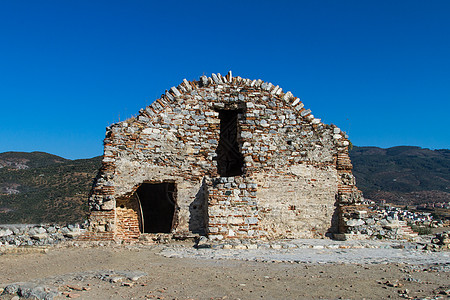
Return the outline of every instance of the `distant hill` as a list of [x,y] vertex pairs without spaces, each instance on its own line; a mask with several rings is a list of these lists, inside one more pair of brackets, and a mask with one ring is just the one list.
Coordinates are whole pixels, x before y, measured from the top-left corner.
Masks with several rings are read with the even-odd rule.
[[32,153],[24,152],[5,152],[0,154],[0,168],[15,169],[25,169],[41,167],[50,165],[56,163],[62,163],[68,161],[68,160],[61,157],[43,152],[30,152]]
[[87,199],[93,180],[101,164],[101,156],[90,159],[69,160],[53,155],[41,152],[25,153],[21,152],[0,153],[0,223],[38,223],[45,222],[70,223],[83,221],[88,214]]
[[364,192],[364,197],[377,201],[385,199],[388,202],[405,205],[414,205],[429,202],[446,202],[450,201],[450,150],[446,149],[437,150],[433,150],[410,146],[401,146],[385,149],[374,147],[354,147],[350,152],[350,156],[354,167],[353,172],[357,181],[357,186]]
[[[94,178],[101,165],[101,156],[88,159],[70,160],[42,152],[25,153],[21,152],[0,153],[0,223],[32,223],[49,222],[68,223],[84,221],[88,213],[87,199]],[[450,149],[431,150],[418,147],[403,146],[385,149],[374,147],[355,147],[349,152],[354,167],[353,171],[357,181],[357,185],[363,192],[365,197],[376,201],[385,200],[391,203],[405,205],[413,205],[429,202],[450,202]]]

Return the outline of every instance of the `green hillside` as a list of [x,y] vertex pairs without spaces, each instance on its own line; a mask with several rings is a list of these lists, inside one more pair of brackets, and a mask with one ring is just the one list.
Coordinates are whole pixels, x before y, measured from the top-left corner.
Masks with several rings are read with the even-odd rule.
[[65,162],[70,160],[65,159],[61,157],[43,152],[30,152],[32,153],[24,152],[5,152],[0,154],[0,168],[10,168],[15,169],[44,167],[52,164]]
[[450,201],[450,150],[446,149],[436,150],[424,149],[419,147],[405,146],[401,146],[385,149],[374,147],[354,147],[350,154],[351,159],[354,167],[353,172],[357,180],[357,185],[363,192],[365,197],[375,200],[380,200],[384,199],[389,202],[400,204],[418,204],[428,202],[435,202]]
[[13,164],[0,168],[0,223],[36,223],[47,222],[70,223],[83,221],[87,215],[87,199],[93,180],[101,163],[101,157],[79,160],[68,160],[49,154],[36,152],[30,153],[9,152],[0,154],[0,158],[3,162],[8,161],[20,161],[27,166],[15,168]]

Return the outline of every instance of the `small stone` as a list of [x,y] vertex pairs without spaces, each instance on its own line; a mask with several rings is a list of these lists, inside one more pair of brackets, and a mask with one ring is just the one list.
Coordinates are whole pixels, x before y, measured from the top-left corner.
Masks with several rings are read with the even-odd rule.
[[229,82],[232,82],[232,77],[233,79],[232,75],[232,71],[231,70],[228,72],[228,76]]
[[130,281],[137,281],[143,276],[134,276],[128,279],[132,280]]
[[284,100],[287,102],[293,98],[294,98],[293,94],[289,91],[288,92],[287,91],[283,97],[283,101]]
[[309,109],[308,109],[301,111],[300,114],[302,117],[309,115],[311,112],[311,110]]
[[176,96],[178,97],[181,96],[181,94],[176,87],[173,87],[170,89],[175,95]]
[[117,283],[123,280],[123,277],[114,277],[108,280],[112,283]]
[[125,282],[121,284],[123,285],[122,286],[132,287],[134,284],[133,283]]
[[75,293],[68,293],[67,296],[69,298],[78,298],[82,295]]
[[248,217],[250,218],[246,218],[245,221],[246,224],[258,224],[258,219],[255,217]]
[[206,86],[208,83],[208,78],[204,75],[200,77],[201,81],[203,86]]
[[218,84],[220,83],[218,76],[214,73],[212,73],[212,78],[215,83]]
[[252,138],[253,136],[253,134],[251,132],[247,131],[242,131],[241,134],[241,138],[247,139],[248,138]]
[[200,236],[200,238],[198,240],[196,247],[199,248],[209,248],[212,246],[209,243],[209,241],[207,237],[205,236]]
[[51,226],[47,228],[47,232],[50,233],[56,233],[57,231],[55,227]]
[[346,222],[346,224],[347,226],[352,227],[364,225],[366,223],[363,220],[359,219],[351,219]]
[[42,240],[48,237],[46,233],[37,233],[39,234],[35,234],[30,237],[33,239],[38,240]]
[[192,90],[192,87],[186,79],[183,79],[183,83],[185,84],[187,90],[190,91]]

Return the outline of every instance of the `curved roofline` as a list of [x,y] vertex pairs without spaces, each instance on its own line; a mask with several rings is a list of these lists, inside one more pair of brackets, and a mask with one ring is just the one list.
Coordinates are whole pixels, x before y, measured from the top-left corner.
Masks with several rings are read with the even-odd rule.
[[[210,77],[203,75],[197,80],[189,81],[185,78],[177,87],[173,86],[151,104],[140,110],[137,119],[139,121],[154,117],[167,107],[176,104],[178,98],[194,90],[205,87],[216,86],[231,86],[237,88],[246,88],[257,89],[269,93],[279,100],[287,103],[305,120],[312,125],[317,125],[321,124],[321,119],[315,118],[310,109],[306,109],[300,98],[294,96],[290,91],[284,92],[280,86],[258,79],[249,79],[238,76],[232,77],[232,71],[230,71],[224,76],[219,73],[212,73]],[[347,135],[339,129],[336,125],[329,124],[338,130],[333,133],[342,137],[335,136],[336,139],[344,138],[347,139]],[[130,121],[128,119],[122,122]]]
[[233,77],[230,70],[227,75],[224,76],[219,73],[212,73],[211,77],[201,76],[199,80],[189,81],[185,79],[177,86],[172,87],[168,90],[151,104],[144,109],[139,110],[141,115],[146,114],[151,117],[158,113],[169,104],[176,102],[176,99],[186,93],[198,88],[211,86],[212,85],[232,85],[236,87],[244,87],[262,90],[268,92],[274,96],[288,103],[298,111],[300,111],[301,116],[311,120],[316,120],[317,124],[320,123],[320,119],[315,119],[310,110],[304,108],[304,105],[301,100],[293,95],[290,91],[284,92],[278,84],[276,86],[269,82],[265,82],[260,79],[254,80],[243,78],[239,76]]

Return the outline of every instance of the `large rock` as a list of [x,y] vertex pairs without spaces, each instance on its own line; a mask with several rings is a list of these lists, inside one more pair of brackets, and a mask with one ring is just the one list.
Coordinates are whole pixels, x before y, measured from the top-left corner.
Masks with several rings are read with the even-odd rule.
[[38,234],[43,234],[47,232],[45,228],[41,227],[35,227],[31,229],[30,229],[28,233],[30,236]]
[[45,233],[39,233],[29,236],[33,239],[38,240],[40,240],[38,241],[46,239],[49,236]]
[[209,242],[210,242],[207,237],[203,236],[200,236],[197,242],[196,247],[199,248],[211,248],[211,246]]
[[51,234],[58,232],[57,231],[56,227],[52,226],[51,226],[47,228],[47,232]]
[[12,233],[14,232],[9,229],[0,229],[0,237],[3,237],[8,236],[14,234]]
[[71,238],[74,238],[79,236],[83,233],[80,231],[71,231],[64,233],[64,236]]
[[398,220],[393,220],[390,222],[388,222],[381,226],[384,228],[389,230],[398,229],[400,226],[400,224]]
[[363,220],[359,219],[351,219],[346,222],[346,224],[347,226],[352,227],[361,226],[365,224],[365,222]]

